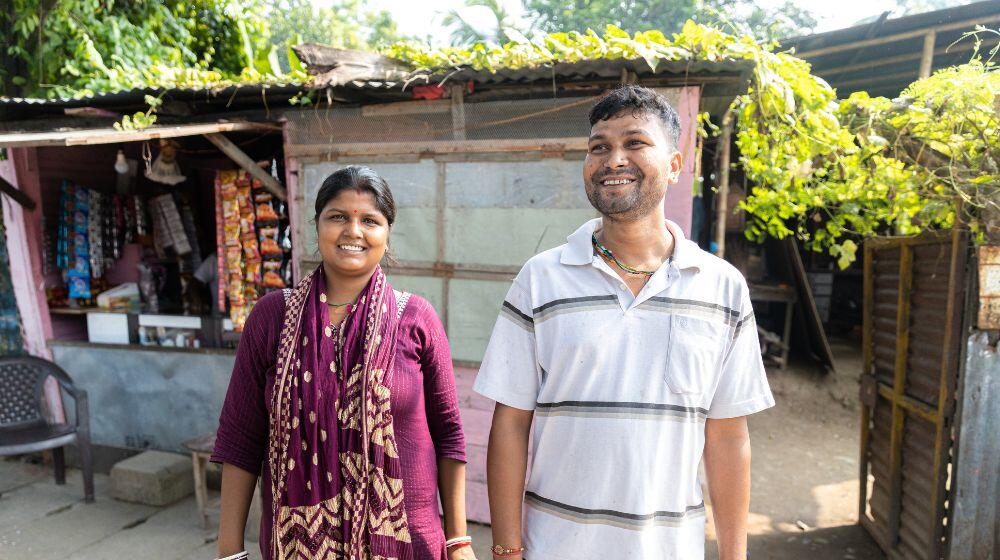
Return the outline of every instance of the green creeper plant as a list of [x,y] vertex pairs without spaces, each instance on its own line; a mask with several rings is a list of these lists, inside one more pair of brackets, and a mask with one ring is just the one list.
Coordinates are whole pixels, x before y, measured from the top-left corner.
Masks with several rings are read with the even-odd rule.
[[[962,200],[963,222],[980,235],[982,210],[997,206],[1000,154],[1000,76],[991,54],[912,83],[896,101],[859,93],[839,101],[833,88],[810,72],[810,65],[789,52],[779,52],[775,43],[762,44],[745,35],[738,37],[689,20],[671,39],[656,30],[631,34],[609,25],[602,36],[594,31],[555,33],[532,40],[515,41],[502,46],[477,45],[434,49],[415,43],[396,43],[383,53],[410,63],[420,70],[440,74],[462,66],[488,71],[594,59],[644,59],[654,70],[662,60],[745,61],[750,68],[747,91],[732,102],[739,161],[752,187],[741,207],[749,215],[745,236],[754,241],[794,235],[812,250],[830,253],[845,268],[857,258],[857,239],[880,234],[913,235],[929,229],[948,228],[956,223],[956,200]],[[699,132],[706,136],[718,131],[703,115]]]

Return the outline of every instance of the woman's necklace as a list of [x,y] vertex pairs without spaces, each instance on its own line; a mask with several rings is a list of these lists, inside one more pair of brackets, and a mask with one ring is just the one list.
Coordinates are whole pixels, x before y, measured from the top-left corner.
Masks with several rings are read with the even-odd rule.
[[655,272],[640,270],[626,265],[616,258],[612,252],[601,244],[597,239],[596,232],[592,234],[592,243],[596,251],[604,257],[612,262],[622,270],[631,274],[642,275],[650,278]]
[[325,293],[320,293],[320,301],[325,303],[331,308],[337,309],[342,308],[346,308],[346,312],[348,313],[352,310],[354,302],[352,301],[341,303],[335,303],[329,302],[327,297]]

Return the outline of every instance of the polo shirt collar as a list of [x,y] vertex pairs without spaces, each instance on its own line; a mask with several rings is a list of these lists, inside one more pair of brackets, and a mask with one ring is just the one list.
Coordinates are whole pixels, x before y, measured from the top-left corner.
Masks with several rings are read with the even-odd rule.
[[[592,235],[602,225],[602,218],[596,218],[586,222],[571,235],[567,237],[567,244],[563,249],[560,259],[561,264],[572,265],[581,265],[592,264],[594,257],[594,253],[591,241]],[[693,242],[687,241],[680,227],[670,220],[666,220],[665,225],[674,238],[673,263],[678,269],[695,268],[700,269],[700,250]]]

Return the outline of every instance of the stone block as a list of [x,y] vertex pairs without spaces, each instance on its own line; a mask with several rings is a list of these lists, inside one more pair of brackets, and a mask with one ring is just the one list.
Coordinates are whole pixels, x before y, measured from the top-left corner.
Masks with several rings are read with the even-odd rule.
[[158,506],[168,505],[193,493],[194,487],[191,461],[189,456],[159,451],[146,451],[116,464],[111,471],[111,494],[113,498],[123,501]]

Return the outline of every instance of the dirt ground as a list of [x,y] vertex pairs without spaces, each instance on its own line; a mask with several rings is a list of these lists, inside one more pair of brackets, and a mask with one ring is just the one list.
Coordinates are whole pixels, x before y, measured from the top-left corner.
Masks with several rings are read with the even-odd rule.
[[[837,369],[835,373],[824,374],[822,368],[813,364],[795,361],[785,370],[769,369],[769,379],[776,402],[775,407],[750,418],[753,458],[753,481],[750,522],[750,553],[753,560],[875,560],[885,558],[874,542],[857,523],[859,462],[860,406],[858,400],[858,378],[863,366],[858,343],[845,340],[832,340]],[[706,559],[716,560],[714,529],[709,521]]]
[[[750,550],[753,560],[881,560],[885,558],[865,531],[857,523],[859,432],[858,377],[862,364],[856,343],[834,342],[838,368],[835,374],[823,374],[817,366],[794,362],[788,369],[768,371],[777,406],[750,418],[753,451],[753,485],[750,522]],[[160,560],[211,558],[215,548],[214,532],[202,530],[193,497],[166,508],[153,508],[114,501],[107,495],[108,477],[97,475],[97,504],[83,505],[79,472],[70,472],[65,486],[53,485],[50,468],[9,459],[0,463],[0,557],[5,560],[57,558],[92,559],[123,558],[127,555]],[[470,528],[477,540],[479,559],[490,557],[483,546],[490,541],[489,527],[475,525]],[[717,560],[710,514],[706,560]],[[59,533],[59,540],[45,537]]]

